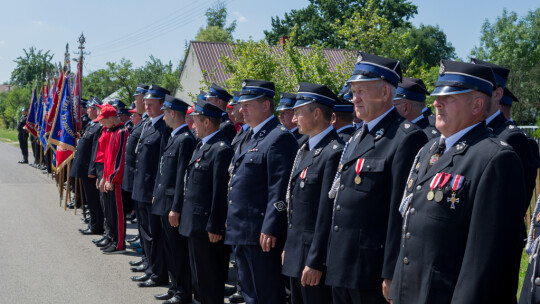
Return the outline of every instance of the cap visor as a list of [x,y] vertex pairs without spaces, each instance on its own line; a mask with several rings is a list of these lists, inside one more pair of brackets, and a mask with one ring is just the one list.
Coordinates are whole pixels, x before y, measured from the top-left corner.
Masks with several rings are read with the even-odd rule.
[[383,80],[380,78],[373,78],[368,76],[362,75],[352,75],[347,82],[348,83],[355,82],[359,82],[370,81]]
[[431,92],[431,96],[440,96],[451,95],[467,93],[473,91],[470,89],[460,87],[448,86],[439,86],[441,87],[436,87],[432,93]]
[[280,111],[285,110],[292,109],[294,108],[289,106],[283,105],[281,105],[277,107],[276,111]]
[[315,101],[309,100],[311,101],[306,100],[302,100],[301,99],[297,100],[297,101],[292,109],[295,109],[300,107],[306,105],[313,103]]
[[254,100],[260,98],[266,95],[241,95],[238,101],[239,103]]

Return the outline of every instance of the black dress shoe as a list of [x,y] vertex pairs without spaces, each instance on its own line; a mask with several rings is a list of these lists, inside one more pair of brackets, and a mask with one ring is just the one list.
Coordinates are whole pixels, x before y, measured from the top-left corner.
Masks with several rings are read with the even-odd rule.
[[111,240],[110,239],[106,237],[104,240],[96,244],[96,246],[100,247],[104,247],[108,246],[111,242]]
[[151,279],[149,279],[143,282],[138,283],[138,286],[141,287],[155,287],[164,286],[168,284],[166,283],[160,283],[156,282]]
[[161,300],[168,300],[174,297],[174,294],[172,292],[168,291],[169,292],[162,294],[153,296],[156,298],[154,299]]
[[226,297],[230,296],[236,292],[237,290],[236,286],[232,286],[232,287],[229,286],[225,286],[224,291],[224,296]]
[[144,282],[150,279],[150,275],[146,274],[144,274],[140,276],[135,276],[131,277],[131,280],[137,282]]
[[130,271],[137,272],[144,272],[147,268],[147,264],[143,262],[141,265],[135,267],[129,268],[132,270]]
[[166,301],[162,302],[165,304],[179,304],[186,303],[188,302],[183,302],[181,298],[179,296],[175,296],[171,298]]
[[229,302],[232,303],[243,303],[245,302],[243,297],[241,293],[237,291],[238,292],[236,292],[230,296],[229,297]]
[[22,160],[17,162],[20,164],[27,164],[28,162],[28,160]]
[[103,236],[99,239],[94,239],[91,241],[95,244],[99,243],[106,239],[107,237],[105,236]]
[[138,266],[144,263],[144,259],[141,258],[140,260],[136,261],[131,261],[128,263],[132,266]]
[[89,228],[80,232],[84,235],[98,235],[102,233],[94,231],[93,230]]
[[139,240],[139,235],[137,235],[131,238],[126,240],[129,244],[130,242],[130,244]]

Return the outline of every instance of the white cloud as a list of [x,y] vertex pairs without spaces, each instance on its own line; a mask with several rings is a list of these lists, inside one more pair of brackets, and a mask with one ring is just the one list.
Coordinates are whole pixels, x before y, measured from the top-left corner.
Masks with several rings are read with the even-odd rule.
[[34,25],[41,26],[45,25],[45,22],[39,20],[36,20],[32,21],[33,26]]
[[4,40],[0,40],[0,45],[2,45],[6,43]]
[[239,22],[245,22],[249,20],[239,12],[236,11],[232,13],[234,14],[232,15],[236,16],[236,20]]
[[4,59],[1,55],[0,57],[0,61],[3,61]]

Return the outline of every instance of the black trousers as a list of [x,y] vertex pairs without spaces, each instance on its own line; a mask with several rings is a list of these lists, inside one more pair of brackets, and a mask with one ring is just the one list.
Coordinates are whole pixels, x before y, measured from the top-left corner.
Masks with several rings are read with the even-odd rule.
[[305,286],[305,287],[301,285],[301,279],[290,277],[291,296],[291,300],[292,304],[332,304],[332,288],[324,284],[325,280],[325,275],[323,274],[320,281],[319,285],[313,286]]
[[198,296],[201,304],[222,304],[224,301],[224,287],[227,280],[230,248],[224,244],[222,240],[216,243],[211,243],[207,237],[206,239],[189,237],[189,256],[194,285],[195,292]]
[[377,289],[369,290],[363,290],[351,288],[332,287],[332,291],[333,303],[336,304],[389,304],[384,298],[382,292],[382,283],[381,288]]
[[125,214],[130,214],[134,209],[134,203],[132,197],[131,199],[132,193],[133,192],[129,192],[122,189],[121,191],[122,193],[122,202],[123,200]]
[[169,282],[168,269],[165,254],[165,250],[164,239],[165,237],[162,226],[161,217],[160,215],[150,214],[151,247],[150,252],[147,256],[151,270],[152,270],[151,279],[156,282],[161,283],[165,283]]
[[166,264],[172,287],[169,289],[177,296],[181,298],[183,302],[191,302],[192,298],[192,276],[190,266],[188,243],[187,238],[179,234],[178,230],[179,229],[171,226],[168,219],[168,215],[161,215],[162,232],[162,245],[164,249]]
[[110,191],[106,193],[107,200],[106,205],[106,216],[108,224],[109,231],[109,235],[112,240],[116,245],[116,250],[121,250],[125,249],[125,236],[126,232],[125,217],[123,206],[121,190],[121,184],[113,184],[114,190]]
[[88,206],[90,214],[90,220],[88,226],[91,230],[97,233],[103,233],[104,229],[104,216],[103,211],[101,207],[99,195],[99,191],[96,187],[96,178],[90,178],[80,178],[82,185],[85,198],[85,201]]
[[18,138],[20,147],[23,157],[24,161],[28,161],[28,133],[24,132],[19,132],[18,134]]

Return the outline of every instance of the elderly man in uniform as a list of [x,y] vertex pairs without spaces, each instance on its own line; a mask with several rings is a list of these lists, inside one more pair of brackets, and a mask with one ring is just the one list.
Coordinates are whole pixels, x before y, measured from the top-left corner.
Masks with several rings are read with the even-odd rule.
[[225,223],[227,216],[227,188],[229,180],[228,168],[234,152],[229,142],[219,127],[223,111],[216,106],[199,99],[193,112],[194,120],[194,126],[197,136],[201,140],[192,156],[187,167],[184,204],[183,204],[179,230],[180,234],[188,238],[189,246],[189,257],[194,280],[195,293],[202,304],[218,304],[223,303],[224,286],[227,278],[230,248],[224,244],[223,239],[225,232]]
[[205,100],[215,105],[220,108],[223,112],[222,121],[220,125],[220,129],[222,130],[230,143],[232,141],[237,132],[236,128],[233,122],[229,118],[225,111],[228,103],[232,97],[226,90],[217,84],[213,83],[209,89],[205,96]]
[[299,127],[300,133],[308,135],[309,139],[297,152],[289,182],[287,198],[288,206],[288,224],[287,237],[283,254],[283,273],[289,277],[291,289],[291,300],[293,304],[327,304],[332,303],[332,288],[324,284],[325,278],[327,245],[331,221],[333,201],[328,196],[339,162],[343,147],[343,142],[330,122],[333,112],[334,104],[338,98],[327,86],[307,83],[300,83],[299,90],[294,108],[294,116],[293,120]]
[[400,115],[415,124],[422,129],[423,129],[429,139],[440,136],[440,134],[434,126],[430,122],[427,116],[422,112],[426,107],[425,103],[426,97],[429,93],[426,88],[424,83],[421,79],[413,78],[403,78],[402,82],[398,86],[394,100],[394,106]]
[[285,197],[288,179],[298,145],[294,136],[273,116],[275,88],[272,82],[256,80],[244,80],[239,101],[245,121],[250,127],[232,161],[230,170],[231,176],[228,199],[229,201],[225,244],[234,245],[239,275],[239,280],[246,303],[266,303],[279,304],[285,301],[283,281],[281,274],[281,254],[286,235],[286,210]]
[[338,95],[338,99],[334,105],[332,117],[331,122],[333,126],[336,130],[339,136],[344,142],[348,142],[348,141],[356,130],[353,124],[354,114],[354,107],[352,103],[352,95],[350,92],[350,86],[346,85]]
[[22,115],[19,120],[17,127],[19,144],[23,157],[23,159],[17,163],[23,164],[27,164],[28,162],[28,136],[29,136],[25,126],[27,121],[28,109],[24,107],[21,111]]
[[327,273],[326,284],[333,286],[333,303],[386,303],[381,287],[385,290],[389,288],[399,249],[399,239],[401,228],[401,216],[397,210],[410,167],[418,150],[428,141],[424,133],[416,126],[399,115],[392,103],[398,83],[401,78],[401,70],[399,61],[361,52],[350,81],[356,115],[365,121],[361,129],[357,131],[344,149],[342,159],[330,195],[335,198],[330,238],[327,259]]
[[144,275],[137,277],[132,277],[132,280],[140,282],[139,287],[150,287],[166,285],[169,281],[165,259],[163,250],[159,241],[154,242],[153,238],[154,234],[161,235],[161,219],[159,215],[153,214],[152,205],[153,192],[155,184],[155,180],[159,169],[159,163],[164,150],[170,136],[171,130],[166,124],[163,119],[164,113],[161,109],[164,103],[165,95],[171,94],[169,91],[156,85],[152,85],[148,91],[144,98],[146,112],[150,119],[145,122],[142,128],[140,138],[135,148],[135,152],[136,156],[132,195],[133,200],[137,202],[139,213],[141,246],[142,244],[145,254],[148,260],[148,267]]
[[187,171],[187,167],[196,145],[196,141],[185,122],[185,118],[189,105],[184,101],[166,94],[163,106],[165,123],[173,130],[162,155],[155,184],[152,210],[153,214],[158,215],[161,219],[161,234],[157,235],[158,231],[152,231],[153,242],[158,242],[165,254],[166,264],[171,281],[171,286],[166,294],[155,296],[159,300],[166,300],[166,303],[189,303],[192,298],[192,288],[187,239],[178,233],[178,227],[184,199],[184,177]]
[[522,203],[525,195],[523,170],[518,156],[508,144],[499,138],[492,136],[484,120],[491,101],[495,80],[489,67],[467,63],[442,60],[436,87],[432,94],[437,97],[434,103],[436,110],[436,126],[442,135],[427,143],[418,154],[412,167],[399,209],[404,218],[398,259],[391,288],[390,299],[395,303],[516,303],[518,266],[511,262],[515,255],[520,227],[523,220],[521,208],[515,208]]
[[276,111],[278,112],[279,116],[278,116],[280,123],[288,129],[294,135],[298,142],[299,146],[303,145],[308,139],[308,136],[300,133],[297,125],[293,122],[293,118],[294,114],[293,108],[296,102],[296,94],[282,92],[280,96],[280,101],[278,104]]

